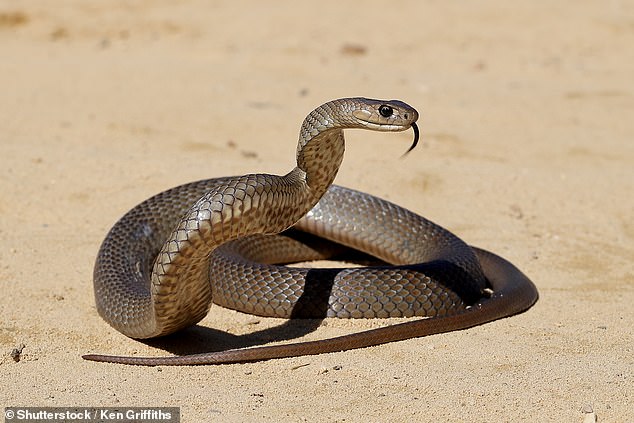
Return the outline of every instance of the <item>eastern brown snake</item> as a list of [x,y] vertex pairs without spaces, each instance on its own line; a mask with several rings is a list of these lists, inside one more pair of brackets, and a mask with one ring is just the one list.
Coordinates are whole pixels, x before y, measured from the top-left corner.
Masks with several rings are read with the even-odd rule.
[[[403,102],[348,98],[328,102],[308,114],[301,128],[297,152],[297,167],[284,176],[259,174],[211,179],[185,184],[161,193],[134,207],[114,225],[101,246],[94,269],[94,291],[99,314],[118,331],[133,338],[150,338],[168,334],[201,321],[214,303],[249,313],[279,317],[429,317],[325,340],[171,357],[128,357],[85,355],[88,360],[145,365],[182,365],[227,363],[324,353],[363,347],[466,328],[527,310],[539,297],[531,281],[509,262],[487,251],[470,247],[450,232],[409,211],[379,198],[332,184],[345,153],[343,129],[357,128],[384,131],[401,131],[414,127],[415,139],[410,151],[418,142],[417,111]],[[291,268],[274,264],[328,257],[300,237],[274,236],[293,226],[298,229],[372,255],[386,264],[362,268],[318,270]]]

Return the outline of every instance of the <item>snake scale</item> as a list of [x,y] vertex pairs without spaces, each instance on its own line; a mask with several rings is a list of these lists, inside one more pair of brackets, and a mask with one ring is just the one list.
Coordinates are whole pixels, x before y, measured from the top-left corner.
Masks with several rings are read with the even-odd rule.
[[[326,316],[356,318],[421,316],[426,318],[324,340],[170,357],[125,357],[90,354],[83,357],[89,360],[142,365],[185,365],[242,362],[341,351],[470,327],[527,310],[539,297],[533,283],[513,265],[497,255],[466,244],[450,232],[416,214],[380,198],[332,184],[344,156],[344,129],[358,128],[379,131],[402,131],[414,128],[414,147],[418,141],[417,110],[400,101],[347,98],[327,102],[309,113],[301,127],[297,152],[297,166],[284,176],[261,174],[208,179],[179,186],[155,195],[132,209],[115,224],[102,243],[94,269],[94,290],[98,313],[115,329],[132,338],[151,338],[169,334],[199,322],[208,312],[212,303],[260,316],[322,318]],[[374,266],[344,269],[300,269],[278,264],[331,257],[317,244],[300,235],[304,232],[368,254],[383,262]]]

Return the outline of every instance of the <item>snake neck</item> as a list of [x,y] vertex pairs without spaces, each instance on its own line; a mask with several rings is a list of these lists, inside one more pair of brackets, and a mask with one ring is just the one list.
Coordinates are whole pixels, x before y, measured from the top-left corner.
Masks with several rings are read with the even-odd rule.
[[310,202],[314,205],[318,201],[335,179],[343,158],[345,147],[345,142],[343,132],[343,123],[335,119],[340,114],[338,102],[329,102],[314,110],[306,117],[301,127],[297,151],[297,168],[305,173],[305,182],[314,200]]
[[320,135],[311,139],[304,147],[298,155],[297,166],[291,173],[303,173],[306,186],[310,199],[314,206],[335,179],[342,161],[345,147],[343,133],[340,129],[327,132],[320,133]]

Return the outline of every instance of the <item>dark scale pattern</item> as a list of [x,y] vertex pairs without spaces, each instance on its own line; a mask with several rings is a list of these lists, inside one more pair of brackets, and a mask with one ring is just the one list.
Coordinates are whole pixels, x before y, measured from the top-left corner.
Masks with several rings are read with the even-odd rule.
[[171,189],[154,196],[135,207],[120,219],[112,228],[103,242],[97,257],[94,270],[94,286],[97,309],[102,317],[119,331],[133,337],[146,337],[157,332],[151,295],[149,290],[151,266],[161,247],[188,208],[206,192],[218,185],[224,184],[230,178],[220,178],[194,182]]
[[[300,221],[296,227],[370,254],[397,266],[356,269],[307,269],[289,268],[271,264],[323,258],[327,256],[295,240],[282,237],[252,237],[225,244],[213,253],[211,280],[216,281],[213,301],[226,307],[254,314],[277,317],[324,317],[367,318],[382,317],[441,316],[458,312],[481,298],[486,282],[474,253],[467,245],[448,231],[413,213],[384,200],[363,193],[337,186],[332,186],[315,207]],[[298,293],[294,296],[288,296],[284,302],[278,302],[277,293],[286,289]],[[308,290],[305,286],[310,280],[311,285]],[[258,291],[259,297],[251,296]]]
[[445,262],[458,267],[472,277],[475,290],[479,292],[485,287],[485,277],[472,249],[452,233],[430,221],[412,212],[385,200],[354,190],[333,185],[316,206],[295,226],[301,229],[313,233],[372,255],[392,264],[408,264],[426,262]]
[[[297,208],[296,204],[307,204],[305,192],[301,183],[294,183],[293,177],[282,177],[271,175],[248,175],[227,181],[224,185],[207,193],[197,201],[172,233],[169,240],[160,251],[152,271],[152,293],[155,299],[154,306],[157,319],[164,330],[170,332],[199,320],[207,313],[211,296],[211,287],[208,280],[209,254],[215,247],[243,235],[246,231],[243,227],[242,213],[246,212],[244,201],[239,199],[242,195],[235,195],[238,186],[243,186],[245,194],[252,192],[249,213],[251,219],[260,222],[268,222],[269,226],[257,228],[259,232],[277,233],[287,228],[290,222],[297,221],[305,211]],[[200,302],[201,296],[206,301]]]

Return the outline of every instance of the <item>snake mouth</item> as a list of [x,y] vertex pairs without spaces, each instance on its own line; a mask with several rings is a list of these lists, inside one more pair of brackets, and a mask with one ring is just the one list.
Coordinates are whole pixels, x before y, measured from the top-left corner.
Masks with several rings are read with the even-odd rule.
[[414,139],[412,144],[409,148],[402,156],[403,157],[407,155],[410,152],[417,146],[419,139],[420,134],[419,129],[415,122],[411,122],[411,128],[413,129],[414,133]]

